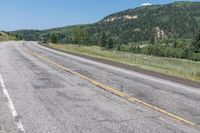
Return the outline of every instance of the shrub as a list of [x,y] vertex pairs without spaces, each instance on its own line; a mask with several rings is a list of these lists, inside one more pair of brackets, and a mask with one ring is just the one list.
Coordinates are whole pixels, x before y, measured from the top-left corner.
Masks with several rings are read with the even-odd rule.
[[198,72],[197,71],[196,76],[200,78],[200,72]]
[[192,60],[196,61],[200,61],[200,53],[193,53],[191,57]]
[[180,48],[177,48],[173,49],[173,57],[176,58],[183,58],[184,56],[184,52],[186,52],[182,49]]

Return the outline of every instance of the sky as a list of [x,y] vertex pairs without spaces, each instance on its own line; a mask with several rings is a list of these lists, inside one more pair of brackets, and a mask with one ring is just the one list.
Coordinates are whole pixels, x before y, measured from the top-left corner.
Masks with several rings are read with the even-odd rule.
[[[179,0],[0,0],[0,31],[10,31],[22,29],[46,29],[65,26],[69,25],[82,24],[94,23],[100,20],[109,14],[128,9],[138,7],[143,5],[156,4],[161,4],[170,3]],[[194,0],[196,1],[200,1],[200,0]]]

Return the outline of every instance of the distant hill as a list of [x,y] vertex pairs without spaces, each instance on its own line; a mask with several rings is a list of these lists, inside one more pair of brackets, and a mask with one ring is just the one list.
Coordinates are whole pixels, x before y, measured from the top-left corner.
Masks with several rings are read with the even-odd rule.
[[93,24],[85,25],[70,26],[41,31],[35,30],[24,30],[12,32],[19,34],[23,39],[28,40],[38,40],[43,37],[49,39],[50,34],[56,33],[58,37],[58,41],[64,43],[73,43],[75,37],[78,34],[90,43],[96,44],[100,43],[102,31],[108,33],[113,39],[115,43],[126,44],[132,42],[145,41],[149,40],[153,30],[156,28],[159,29],[166,38],[190,38],[194,36],[194,35],[200,27],[200,2],[176,2],[171,4],[161,5],[156,5],[139,7],[134,9],[130,9],[116,13],[112,14]]

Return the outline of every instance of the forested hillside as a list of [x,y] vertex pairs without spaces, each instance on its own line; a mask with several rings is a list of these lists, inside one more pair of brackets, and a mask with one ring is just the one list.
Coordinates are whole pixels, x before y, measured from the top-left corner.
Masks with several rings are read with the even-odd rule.
[[58,41],[64,43],[87,43],[96,44],[100,43],[101,37],[102,32],[106,32],[111,36],[115,43],[120,44],[126,44],[132,42],[145,41],[149,40],[153,30],[158,26],[166,38],[175,38],[173,37],[182,38],[190,38],[194,36],[200,26],[200,2],[175,2],[175,3],[164,5],[156,5],[139,7],[134,9],[131,9],[113,14],[106,17],[102,20],[94,24],[86,25],[69,26],[65,27],[52,29],[48,30],[39,31],[35,30],[23,30],[14,32],[20,35],[26,40],[38,40],[42,37],[49,39],[51,33],[56,33],[58,37]]
[[200,60],[200,48],[199,44],[200,40],[200,36],[199,32],[200,26],[200,2],[176,2],[171,4],[161,5],[156,5],[139,7],[134,9],[130,9],[113,14],[112,14],[93,24],[83,25],[78,25],[70,26],[39,31],[40,30],[24,30],[12,32],[12,33],[20,35],[23,39],[28,40],[33,40],[35,41],[43,39],[55,43],[73,44],[86,45],[98,45],[105,49],[114,49],[120,51],[137,53],[167,57],[180,58],[186,58],[194,60]]
[[198,28],[200,25],[200,3],[198,2],[177,2],[171,4],[165,5],[161,5],[147,6],[134,9],[131,9],[114,14],[109,16],[105,18],[94,26],[93,26],[95,30],[98,26],[100,31],[106,31],[111,32],[115,38],[121,40],[123,44],[124,43],[139,41],[144,41],[149,40],[151,35],[154,28],[159,27],[159,28],[163,33],[166,38],[175,38],[173,37],[182,38],[190,38],[197,32]]

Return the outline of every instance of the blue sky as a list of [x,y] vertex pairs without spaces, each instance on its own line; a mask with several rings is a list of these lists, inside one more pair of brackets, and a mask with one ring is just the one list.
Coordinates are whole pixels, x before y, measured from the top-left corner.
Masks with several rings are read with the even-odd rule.
[[[161,4],[173,2],[178,0],[0,0],[0,30],[5,30],[7,31],[21,29],[45,29],[70,25],[79,24],[93,23],[112,13],[130,8],[134,8],[140,6],[144,3]],[[196,0],[196,1],[200,1],[200,0]]]

